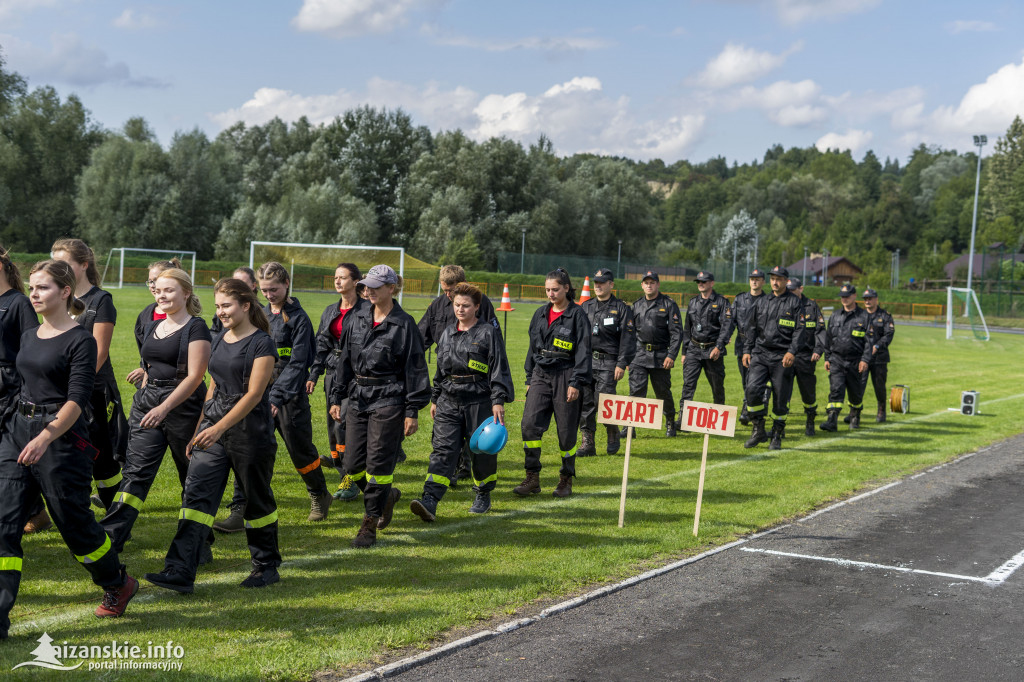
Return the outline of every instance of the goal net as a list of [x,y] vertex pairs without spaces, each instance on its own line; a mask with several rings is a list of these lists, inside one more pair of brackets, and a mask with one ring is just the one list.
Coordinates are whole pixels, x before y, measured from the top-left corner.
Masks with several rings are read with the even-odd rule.
[[430,293],[438,280],[439,268],[408,255],[402,247],[316,244],[252,241],[250,245],[249,266],[255,269],[267,261],[278,261],[290,271],[293,290],[334,291],[333,277],[337,265],[342,262],[354,263],[364,274],[373,266],[380,264],[390,265],[402,278],[404,283],[398,299],[401,304],[403,293]]
[[972,289],[948,287],[947,292],[946,339],[952,339],[957,331],[963,331],[965,337],[969,331],[977,339],[989,341],[990,335],[977,295]]
[[195,282],[196,251],[187,250],[168,250],[119,247],[110,250],[101,278],[104,288],[122,288],[126,285],[138,285],[145,286],[149,275],[149,265],[153,262],[178,258],[184,270],[190,274],[191,280]]

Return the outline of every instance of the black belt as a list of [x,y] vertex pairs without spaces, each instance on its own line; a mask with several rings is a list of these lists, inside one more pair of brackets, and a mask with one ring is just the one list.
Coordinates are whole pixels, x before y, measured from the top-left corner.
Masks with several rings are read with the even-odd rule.
[[398,379],[396,375],[391,375],[380,377],[359,376],[357,375],[355,379],[356,384],[360,386],[380,386],[398,382]]
[[336,357],[340,357],[342,353],[342,349],[340,348],[334,348],[336,349],[332,349],[331,353]]
[[146,382],[148,386],[159,387],[174,387],[179,386],[181,382],[176,379],[150,379]]
[[481,382],[485,382],[487,378],[485,375],[449,375],[447,378],[454,383],[459,384],[463,384]]
[[655,352],[669,349],[666,344],[641,344],[644,350],[651,352]]
[[557,351],[545,349],[540,350],[540,355],[547,358],[570,359],[570,353],[563,351]]
[[707,348],[715,346],[717,342],[711,342],[703,343],[695,341],[691,339],[691,343],[692,343],[703,350],[706,350]]
[[593,351],[592,354],[594,359],[602,360],[608,358],[616,359],[617,357],[616,355],[599,351]]
[[54,403],[41,405],[22,400],[19,400],[18,407],[18,413],[23,416],[31,418],[38,416],[48,416],[56,413],[63,407],[63,403]]

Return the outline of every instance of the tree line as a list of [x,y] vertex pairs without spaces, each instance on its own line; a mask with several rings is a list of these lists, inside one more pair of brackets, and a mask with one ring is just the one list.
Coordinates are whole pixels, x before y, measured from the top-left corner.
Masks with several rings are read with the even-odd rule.
[[[621,239],[623,259],[659,265],[700,264],[711,258],[731,258],[734,244],[745,257],[756,241],[760,263],[793,262],[803,257],[804,248],[850,257],[876,282],[886,281],[892,251],[899,248],[906,270],[920,277],[942,277],[942,266],[966,248],[970,235],[977,156],[923,145],[913,150],[905,164],[867,152],[859,162],[847,151],[771,147],[761,159],[742,164],[719,157],[705,161],[647,162],[585,154],[560,157],[546,136],[527,146],[501,137],[475,142],[459,130],[432,133],[403,111],[360,106],[324,124],[274,119],[262,125],[235,124],[211,139],[199,129],[177,132],[165,149],[143,118],[132,118],[116,131],[100,126],[75,94],[62,99],[52,87],[30,88],[19,74],[6,70],[0,53],[0,241],[10,250],[44,252],[56,238],[74,233],[102,250],[115,246],[196,250],[201,259],[239,260],[247,256],[249,240],[396,245],[429,262],[458,262],[471,269],[495,269],[499,251],[519,251],[524,231],[527,252],[615,257]],[[1011,252],[1024,243],[1024,123],[1017,117],[983,164],[978,245],[1003,241]]]

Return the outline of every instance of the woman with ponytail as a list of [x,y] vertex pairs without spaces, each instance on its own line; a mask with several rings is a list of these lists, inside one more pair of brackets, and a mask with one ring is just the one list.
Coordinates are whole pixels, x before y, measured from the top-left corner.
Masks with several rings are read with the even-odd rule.
[[[144,372],[141,388],[135,393],[129,417],[130,431],[122,482],[108,513],[101,523],[112,540],[116,551],[121,552],[155,479],[166,451],[169,446],[183,492],[189,464],[186,454],[188,443],[201,414],[206,390],[204,382],[211,351],[211,335],[202,314],[202,306],[194,293],[189,275],[181,269],[171,268],[159,273],[152,286],[162,319],[149,321],[143,333],[141,355]],[[203,558],[209,558],[208,544]]]
[[9,615],[19,591],[23,556],[21,541],[24,523],[41,493],[69,550],[104,590],[103,600],[94,612],[97,617],[120,617],[138,589],[138,582],[127,574],[110,540],[92,514],[89,503],[95,447],[89,442],[87,420],[83,413],[91,398],[96,371],[97,344],[92,334],[77,324],[71,315],[83,312],[85,307],[75,299],[76,276],[65,262],[50,260],[35,264],[30,274],[30,299],[34,310],[44,318],[41,326],[24,331],[20,347],[32,347],[32,352],[19,353],[16,363],[22,381],[18,403],[6,420],[0,446],[0,532],[0,639],[6,639],[10,624]]
[[200,420],[186,453],[190,460],[177,531],[166,556],[163,572],[146,574],[145,579],[157,586],[183,593],[193,593],[197,570],[209,537],[215,513],[225,489],[229,471],[233,471],[245,497],[244,527],[251,556],[252,572],[240,585],[247,588],[259,588],[278,582],[281,557],[278,547],[278,515],[271,484],[277,447],[268,393],[277,352],[266,316],[249,286],[239,279],[221,279],[214,288],[217,314],[226,331],[213,341],[209,365],[211,380]]
[[525,497],[540,492],[541,441],[554,415],[561,458],[560,480],[552,495],[559,497],[570,497],[572,490],[572,479],[575,475],[576,444],[581,414],[580,391],[592,382],[591,325],[583,308],[575,303],[575,291],[565,269],[559,268],[547,274],[545,288],[550,303],[537,309],[529,325],[529,343],[525,363],[527,392],[522,421],[522,437],[524,444],[526,477],[512,492]]
[[75,317],[78,323],[93,335],[97,343],[97,359],[95,389],[90,403],[92,418],[90,433],[91,441],[100,453],[94,464],[94,477],[97,487],[99,506],[109,509],[121,479],[121,467],[127,447],[128,427],[123,411],[121,398],[109,356],[109,352],[117,315],[111,294],[101,289],[93,250],[80,239],[59,239],[51,248],[53,258],[67,263],[76,274],[75,295],[85,306],[83,313]]

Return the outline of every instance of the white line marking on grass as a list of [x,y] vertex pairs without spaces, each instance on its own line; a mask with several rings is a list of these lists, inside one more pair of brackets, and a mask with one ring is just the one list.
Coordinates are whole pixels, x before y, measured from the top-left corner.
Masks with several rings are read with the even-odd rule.
[[1024,550],[1011,558],[987,576],[985,580],[998,584],[1005,582],[1014,572],[1024,564]]
[[942,577],[989,584],[997,584],[988,577],[982,577],[970,576],[888,565],[838,558],[802,554],[757,548],[742,547],[740,551],[759,553],[785,557],[803,559],[832,563],[844,567],[870,568]]

